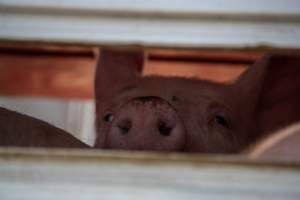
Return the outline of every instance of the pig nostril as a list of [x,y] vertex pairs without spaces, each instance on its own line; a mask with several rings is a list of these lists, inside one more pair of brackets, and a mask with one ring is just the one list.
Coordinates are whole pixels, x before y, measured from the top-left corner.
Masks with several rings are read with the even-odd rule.
[[121,131],[122,134],[126,134],[130,131],[130,127],[125,126],[121,126],[119,125],[118,127]]
[[120,129],[121,133],[125,135],[126,134],[129,132],[132,126],[131,122],[126,120],[127,121],[124,121],[117,125],[118,128]]
[[164,122],[159,122],[158,127],[158,129],[161,135],[164,136],[169,136],[171,134],[172,128],[167,126]]

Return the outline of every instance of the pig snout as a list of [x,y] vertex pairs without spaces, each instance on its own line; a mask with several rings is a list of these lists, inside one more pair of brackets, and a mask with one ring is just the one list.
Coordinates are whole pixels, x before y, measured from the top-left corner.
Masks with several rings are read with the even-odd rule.
[[186,132],[183,123],[175,111],[169,103],[162,99],[157,97],[140,97],[134,99],[123,105],[113,117],[111,123],[111,127],[107,135],[106,143],[106,147],[112,149],[148,150],[151,151],[183,151],[185,144]]

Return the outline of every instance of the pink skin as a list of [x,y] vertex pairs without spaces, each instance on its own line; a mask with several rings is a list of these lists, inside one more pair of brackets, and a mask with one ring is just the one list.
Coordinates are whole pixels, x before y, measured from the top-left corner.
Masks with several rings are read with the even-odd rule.
[[[264,105],[274,98],[270,95],[274,91],[278,96],[282,95],[272,87],[286,81],[277,74],[289,73],[288,68],[300,63],[299,59],[291,59],[291,56],[266,56],[258,61],[243,74],[233,83],[222,84],[196,79],[177,78],[153,76],[141,77],[141,72],[144,60],[142,51],[137,51],[109,49],[104,49],[101,53],[97,69],[95,83],[96,105],[96,121],[97,135],[95,147],[98,148],[163,151],[217,153],[235,153],[239,152],[264,135],[287,124],[300,119],[299,113],[300,109],[295,100],[273,104],[268,107]],[[290,80],[298,81],[300,71],[298,66],[288,74]],[[295,97],[298,93],[299,88],[294,86],[283,94]],[[172,130],[169,135],[162,135],[159,130],[161,124]],[[285,64],[289,67],[277,68]],[[277,77],[276,82],[272,77]],[[278,109],[281,113],[275,113]],[[296,99],[300,100],[299,94]],[[276,62],[272,62],[275,58]]]
[[119,149],[144,150],[169,151],[180,151],[184,149],[186,132],[182,122],[179,118],[175,111],[168,103],[161,99],[153,97],[141,98],[130,101],[121,107],[115,115],[114,119],[112,119],[110,131],[107,135],[107,141],[106,148]]

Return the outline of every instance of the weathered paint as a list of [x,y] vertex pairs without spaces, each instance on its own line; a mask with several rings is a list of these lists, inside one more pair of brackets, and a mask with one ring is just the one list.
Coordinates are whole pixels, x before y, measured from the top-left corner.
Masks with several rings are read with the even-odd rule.
[[210,157],[203,155],[163,154],[128,152],[117,152],[86,150],[74,150],[68,151],[61,149],[9,149],[1,148],[0,153],[0,195],[1,199],[99,199],[164,199],[168,198],[177,199],[274,199],[299,199],[300,195],[299,185],[300,181],[300,163],[270,163],[263,161],[256,161],[246,160],[241,157],[224,157],[218,156]]

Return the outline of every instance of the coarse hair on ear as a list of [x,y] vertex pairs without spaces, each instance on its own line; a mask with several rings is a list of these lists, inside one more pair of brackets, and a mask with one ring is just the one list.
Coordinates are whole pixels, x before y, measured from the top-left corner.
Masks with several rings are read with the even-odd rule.
[[104,48],[100,50],[98,58],[95,81],[95,94],[97,99],[109,98],[115,94],[121,89],[129,86],[137,80],[141,73],[143,68],[144,60],[144,54],[143,50],[129,49],[108,48]]
[[256,133],[252,133],[252,136],[256,138],[263,136],[283,127],[300,120],[300,104],[299,106],[300,98],[300,54],[286,53],[276,53],[272,54],[269,54],[261,58],[243,74],[240,77],[235,84],[244,105],[245,109],[245,114],[251,115],[253,120],[251,120],[252,126],[256,126]]

